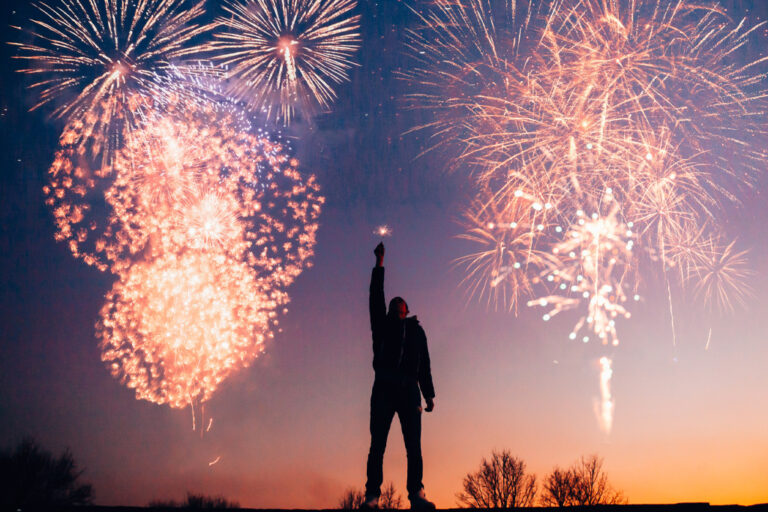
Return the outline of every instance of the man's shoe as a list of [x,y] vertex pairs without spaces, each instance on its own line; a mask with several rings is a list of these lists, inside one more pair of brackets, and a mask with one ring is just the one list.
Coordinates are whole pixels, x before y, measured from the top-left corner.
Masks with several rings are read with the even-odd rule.
[[414,496],[409,497],[411,505],[411,510],[417,510],[428,511],[435,510],[436,508],[435,504],[427,500],[423,489],[422,489]]
[[366,510],[369,509],[378,509],[378,504],[379,498],[378,496],[366,495],[363,502],[360,506],[360,509]]

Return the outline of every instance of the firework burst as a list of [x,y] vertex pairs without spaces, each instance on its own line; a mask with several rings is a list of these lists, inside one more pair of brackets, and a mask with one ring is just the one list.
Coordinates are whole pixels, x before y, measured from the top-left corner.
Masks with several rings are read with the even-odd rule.
[[228,69],[234,95],[260,110],[266,110],[269,116],[289,124],[297,110],[308,115],[318,108],[327,109],[336,97],[333,85],[347,81],[347,71],[354,65],[352,58],[359,46],[359,15],[351,15],[357,4],[356,0],[247,0],[243,3],[231,1],[222,7],[228,15],[217,18],[216,23],[220,30],[215,33],[213,41],[202,48]]
[[136,260],[169,251],[176,252],[186,247],[217,246],[224,248],[233,259],[246,259],[250,265],[264,272],[274,272],[276,282],[290,284],[312,253],[321,200],[313,176],[305,179],[295,170],[298,162],[284,154],[282,145],[274,142],[265,134],[255,135],[243,130],[241,118],[227,109],[215,109],[213,104],[173,103],[141,126],[118,153],[112,165],[92,169],[77,146],[60,149],[50,173],[51,183],[45,190],[57,224],[57,238],[67,242],[74,255],[101,269],[121,273]]
[[[702,253],[688,237],[716,223],[728,203],[739,203],[739,191],[750,184],[766,155],[757,140],[767,134],[764,118],[766,92],[759,69],[767,59],[740,63],[737,57],[763,24],[751,26],[745,21],[733,23],[717,5],[681,0],[666,3],[659,0],[571,0],[555,2],[509,2],[493,4],[480,0],[460,3],[449,0],[438,0],[418,15],[422,25],[409,33],[408,45],[414,64],[403,76],[419,89],[407,99],[410,107],[431,110],[434,119],[413,129],[429,131],[434,147],[453,147],[451,166],[468,169],[480,184],[480,198],[495,197],[497,219],[471,220],[478,207],[472,205],[467,237],[487,248],[499,239],[479,226],[505,225],[506,202],[513,208],[522,189],[539,203],[551,205],[551,224],[568,225],[578,212],[591,209],[608,190],[621,206],[620,216],[633,226],[635,242],[650,261],[662,262],[662,271],[677,265],[685,282],[697,259],[681,260],[686,253]],[[468,276],[475,283],[478,273],[484,273],[487,284],[496,282],[501,264],[467,266]],[[531,232],[535,240],[522,244],[544,251],[548,244],[560,244],[545,233]],[[515,297],[531,294],[530,279],[516,279],[519,290]],[[491,250],[469,255],[464,261],[487,261]],[[638,257],[627,263],[637,273]]]
[[545,228],[546,212],[527,194],[520,193],[510,201],[485,191],[465,215],[464,221],[467,231],[460,237],[480,246],[479,250],[459,258],[454,262],[466,269],[466,276],[463,282],[467,287],[469,295],[487,301],[489,305],[505,307],[512,311],[516,311],[520,299],[532,293],[536,275],[545,266],[549,256],[539,249],[539,236]]
[[[543,274],[543,281],[555,288],[554,293],[529,301],[527,306],[538,306],[550,308],[543,317],[546,322],[561,312],[577,308],[583,303],[587,303],[587,311],[578,321],[568,337],[575,341],[583,329],[594,333],[603,344],[619,345],[616,324],[618,318],[631,318],[624,305],[627,301],[627,283],[633,283],[634,237],[631,227],[621,220],[620,206],[608,192],[600,209],[590,215],[583,211],[577,212],[576,221],[564,231],[562,240],[553,246],[551,263]],[[585,343],[591,339],[588,334],[580,338]]]
[[97,328],[104,361],[113,375],[135,392],[137,398],[178,408],[206,401],[229,374],[250,364],[263,351],[265,339],[270,336],[270,320],[274,318],[276,303],[270,299],[268,286],[258,280],[254,271],[241,261],[231,260],[224,252],[191,250],[179,255],[165,254],[151,261],[140,262],[130,267],[107,295]]
[[747,256],[749,251],[735,249],[736,241],[725,243],[715,237],[711,237],[703,242],[703,249],[698,254],[698,260],[690,276],[695,281],[694,288],[695,293],[703,298],[708,308],[733,313],[736,307],[745,308],[753,290],[748,280],[753,274]]
[[208,29],[195,21],[204,13],[204,2],[190,2],[182,0],[63,0],[57,3],[37,3],[38,18],[31,20],[36,28],[30,32],[34,41],[27,43],[12,43],[20,49],[16,58],[27,61],[28,67],[19,70],[35,78],[30,88],[40,91],[40,99],[33,109],[49,103],[54,104],[53,116],[83,127],[76,129],[80,137],[78,144],[89,144],[92,154],[98,154],[104,149],[118,149],[126,127],[130,127],[139,109],[157,95],[156,76],[168,68],[171,60],[190,54],[189,42]]

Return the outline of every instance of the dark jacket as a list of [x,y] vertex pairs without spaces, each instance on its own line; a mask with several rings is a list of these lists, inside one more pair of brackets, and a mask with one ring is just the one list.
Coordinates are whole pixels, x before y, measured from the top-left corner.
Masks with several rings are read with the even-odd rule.
[[384,267],[374,267],[371,278],[369,304],[374,353],[373,364],[377,379],[406,379],[417,381],[425,398],[435,398],[435,393],[432,380],[429,355],[425,332],[415,317],[409,317],[404,320],[387,315],[384,294]]

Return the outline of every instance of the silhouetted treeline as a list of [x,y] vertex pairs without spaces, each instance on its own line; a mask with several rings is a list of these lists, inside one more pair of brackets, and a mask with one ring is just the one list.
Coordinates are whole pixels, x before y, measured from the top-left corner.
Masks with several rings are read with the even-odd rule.
[[37,444],[33,439],[26,438],[13,448],[0,452],[0,510],[46,510],[77,505],[87,505],[92,502],[93,494],[92,486],[79,480],[83,472],[79,469],[71,453],[67,448],[58,458]]
[[239,503],[235,501],[230,501],[222,496],[215,496],[213,497],[195,493],[187,492],[186,499],[180,502],[173,500],[164,501],[160,500],[151,501],[148,505],[148,507],[161,510],[166,509],[205,510],[240,509]]
[[478,470],[465,476],[463,483],[463,492],[456,494],[459,504],[473,508],[498,508],[531,507],[539,504],[543,506],[584,506],[626,504],[627,500],[622,493],[613,489],[608,482],[607,476],[602,469],[603,461],[595,455],[581,458],[566,470],[556,467],[545,478],[539,491],[536,475],[527,473],[525,462],[506,451],[493,452],[489,459],[483,459]]
[[[390,482],[383,487],[378,503],[378,509],[400,509],[404,503],[401,495],[396,490],[393,483]],[[365,493],[363,489],[348,488],[344,493],[340,499],[337,508],[347,510],[355,510],[360,508],[365,499]]]

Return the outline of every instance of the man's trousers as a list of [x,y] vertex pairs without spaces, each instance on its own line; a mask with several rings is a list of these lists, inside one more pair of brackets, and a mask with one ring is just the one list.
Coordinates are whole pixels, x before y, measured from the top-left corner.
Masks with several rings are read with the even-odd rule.
[[407,453],[407,489],[409,498],[416,495],[422,489],[423,465],[420,440],[421,434],[421,398],[418,384],[414,379],[396,378],[375,378],[371,399],[370,423],[371,443],[367,463],[366,496],[380,496],[380,488],[383,481],[383,459],[390,427],[395,413],[398,415]]

